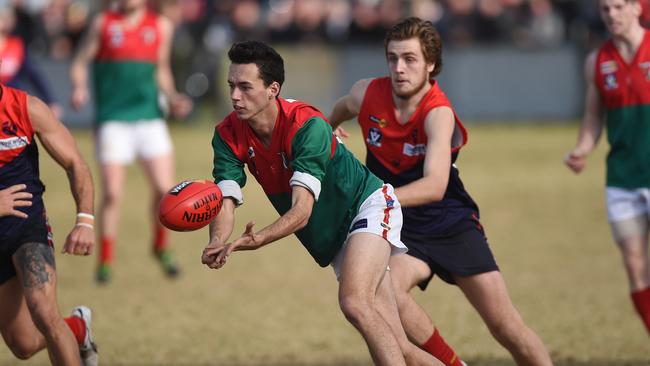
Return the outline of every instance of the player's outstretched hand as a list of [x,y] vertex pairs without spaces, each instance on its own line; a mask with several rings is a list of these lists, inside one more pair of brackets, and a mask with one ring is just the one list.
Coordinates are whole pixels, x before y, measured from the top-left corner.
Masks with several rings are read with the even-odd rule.
[[92,225],[82,225],[76,224],[66,239],[62,252],[63,253],[86,256],[92,254],[94,246],[95,234]]
[[234,241],[225,245],[221,243],[210,243],[204,250],[202,256],[202,263],[213,269],[218,269],[225,265],[228,256],[238,248],[242,247],[242,249],[254,249],[259,246],[260,241],[258,235],[254,234],[253,227],[256,223],[253,220],[246,225],[245,231],[241,237]]
[[4,189],[0,191],[0,217],[13,215],[22,218],[27,218],[28,215],[16,209],[18,207],[32,206],[31,198],[33,194],[23,191],[27,188],[25,184],[17,184]]
[[567,166],[575,173],[577,174],[583,171],[586,165],[586,154],[578,149],[574,149],[565,156],[564,161]]

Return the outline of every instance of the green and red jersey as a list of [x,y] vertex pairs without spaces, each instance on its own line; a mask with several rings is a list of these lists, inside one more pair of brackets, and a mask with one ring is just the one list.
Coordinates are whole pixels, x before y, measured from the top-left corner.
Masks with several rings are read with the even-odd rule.
[[128,122],[161,118],[162,114],[158,101],[158,90],[156,78],[156,69],[161,41],[161,31],[158,22],[158,15],[152,12],[147,12],[138,24],[132,27],[127,26],[124,15],[118,12],[105,12],[100,32],[99,49],[94,65],[94,80],[97,116],[98,122],[115,121]]
[[282,215],[291,208],[292,185],[303,186],[312,192],[316,200],[308,224],[295,234],[320,266],[328,266],[345,241],[352,221],[357,214],[360,206],[367,197],[384,184],[355,158],[334,136],[331,128],[320,111],[310,105],[294,100],[277,98],[278,113],[270,146],[265,145],[246,122],[238,119],[235,113],[231,113],[216,127],[212,143],[214,151],[214,167],[213,174],[215,181],[222,189],[224,197],[232,197],[241,204],[241,189],[246,183],[245,165],[261,186],[277,212]]
[[611,148],[607,158],[607,186],[629,189],[650,187],[650,32],[645,31],[643,40],[632,61],[628,63],[621,57],[612,40],[607,41],[598,51],[595,68],[595,82],[600,94],[602,104],[605,110],[608,140]]

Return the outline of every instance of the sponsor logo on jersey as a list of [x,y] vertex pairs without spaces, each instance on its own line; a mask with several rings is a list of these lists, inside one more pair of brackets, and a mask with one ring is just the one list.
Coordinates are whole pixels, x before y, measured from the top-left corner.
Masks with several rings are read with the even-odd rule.
[[368,137],[365,141],[370,145],[377,147],[381,147],[382,134],[380,130],[377,128],[373,127],[369,129],[368,133]]
[[183,181],[171,189],[169,192],[172,195],[178,195],[182,190],[194,182],[192,181]]
[[387,122],[385,119],[381,119],[375,116],[371,115],[369,115],[369,120],[379,125],[380,128],[384,128],[387,124]]
[[645,74],[647,82],[648,81],[650,81],[650,62],[644,62],[639,65],[642,69]]
[[0,139],[0,151],[15,150],[23,148],[29,144],[29,139],[25,136],[17,137],[13,137],[4,139]]
[[2,131],[5,135],[10,136],[16,136],[17,134],[17,128],[16,124],[10,121],[4,121],[2,125]]
[[426,144],[416,144],[404,143],[403,148],[403,154],[407,156],[412,156],[425,155],[426,153]]
[[610,90],[617,89],[618,87],[618,82],[615,74],[606,74],[604,80],[605,88],[606,90]]
[[602,74],[610,74],[614,73],[618,71],[618,67],[616,61],[610,60],[612,61],[606,61],[600,64],[600,69]]
[[153,44],[156,40],[156,32],[154,28],[149,26],[142,28],[141,33],[142,38],[145,45],[149,45]]
[[124,40],[124,34],[121,25],[117,24],[111,24],[108,29],[108,31],[110,39],[110,45],[114,47],[119,47],[123,44]]

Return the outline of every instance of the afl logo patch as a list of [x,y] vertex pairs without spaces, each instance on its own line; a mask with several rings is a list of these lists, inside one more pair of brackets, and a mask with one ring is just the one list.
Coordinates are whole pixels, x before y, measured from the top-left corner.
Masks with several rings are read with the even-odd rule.
[[365,141],[370,145],[377,147],[381,147],[382,134],[380,130],[377,128],[373,127],[369,129],[368,133],[368,137]]

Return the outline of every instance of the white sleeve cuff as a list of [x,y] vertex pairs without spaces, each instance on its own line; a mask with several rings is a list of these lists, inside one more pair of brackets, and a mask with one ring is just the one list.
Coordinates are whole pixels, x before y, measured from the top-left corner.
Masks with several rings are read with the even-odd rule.
[[243,195],[240,187],[236,181],[232,180],[222,180],[217,184],[221,190],[223,198],[228,197],[235,199],[236,206],[239,206],[243,204]]
[[310,190],[314,197],[316,201],[318,201],[321,189],[321,182],[316,178],[309,174],[296,171],[293,175],[289,182],[290,186],[301,186]]

